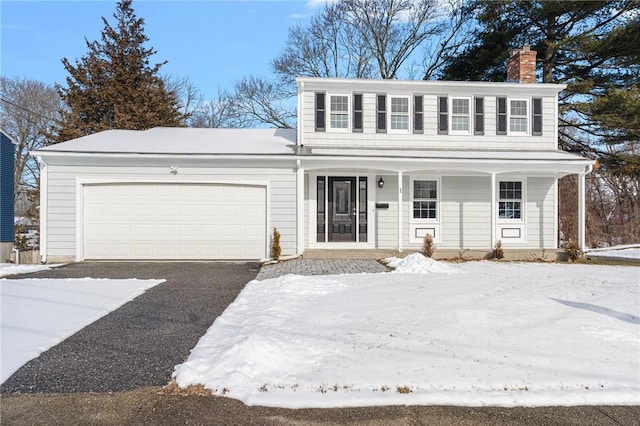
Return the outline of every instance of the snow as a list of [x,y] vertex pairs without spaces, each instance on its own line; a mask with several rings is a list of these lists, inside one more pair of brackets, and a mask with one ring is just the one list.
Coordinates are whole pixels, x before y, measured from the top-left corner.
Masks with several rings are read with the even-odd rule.
[[141,294],[146,290],[164,281],[163,280],[109,279],[0,279],[0,304],[1,310],[0,321],[1,343],[0,384],[7,379],[24,364],[86,326]]
[[640,246],[636,244],[637,245],[618,246],[600,249],[593,249],[585,251],[589,257],[618,258],[633,259],[640,259]]
[[186,362],[175,367],[174,376],[179,387],[202,384],[216,394],[242,400],[245,404],[295,408],[417,404],[482,406],[609,405],[640,405],[640,268],[628,266],[519,263],[482,261],[455,264],[412,258],[404,261],[388,259],[399,266],[395,273],[318,276],[288,276],[250,283],[200,340]]
[[436,273],[449,274],[458,272],[458,269],[450,264],[445,262],[440,262],[425,256],[419,253],[414,253],[402,258],[392,257],[384,259],[385,263],[390,267],[395,268],[392,272],[397,273],[411,274],[412,273]]
[[33,155],[48,156],[52,153],[78,152],[95,153],[181,154],[185,155],[200,154],[208,155],[229,154],[247,155],[256,154],[290,155],[294,154],[293,147],[296,143],[296,130],[268,128],[256,129],[190,128],[177,128],[157,127],[146,130],[108,130],[46,147],[33,151]]
[[29,264],[19,265],[8,263],[0,263],[0,277],[18,274],[25,274],[50,269],[54,267],[61,266],[59,265],[49,265]]

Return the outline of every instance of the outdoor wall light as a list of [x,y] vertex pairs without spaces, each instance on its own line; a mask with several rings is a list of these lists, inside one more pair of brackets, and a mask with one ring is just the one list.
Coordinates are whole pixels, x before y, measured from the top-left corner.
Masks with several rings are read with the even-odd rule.
[[177,175],[178,171],[178,170],[177,166],[170,166],[170,174],[175,175]]
[[383,176],[381,176],[378,182],[378,186],[379,188],[383,188],[385,183],[382,177]]

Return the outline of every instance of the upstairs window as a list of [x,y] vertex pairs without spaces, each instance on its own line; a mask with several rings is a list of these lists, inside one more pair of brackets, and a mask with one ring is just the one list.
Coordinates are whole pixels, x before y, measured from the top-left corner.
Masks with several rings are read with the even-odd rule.
[[528,115],[527,100],[510,100],[509,105],[509,133],[515,133],[526,134],[528,131]]
[[413,126],[413,132],[417,134],[423,133],[424,129],[423,95],[414,95],[414,103]]
[[499,219],[515,219],[519,220],[522,219],[522,202],[523,198],[522,191],[522,181],[501,181],[499,184],[499,192],[498,215]]
[[390,130],[409,131],[409,99],[405,97],[391,97],[390,114]]
[[352,126],[353,132],[363,132],[363,94],[353,94],[353,122]]
[[532,134],[538,136],[542,135],[542,98],[534,98],[532,101],[533,105],[532,110],[533,110],[532,117]]
[[437,220],[438,187],[438,180],[415,180],[413,183],[413,219],[428,219]]
[[376,131],[379,133],[386,133],[386,95],[377,95],[376,100],[377,98],[376,106],[377,104],[376,125]]
[[325,93],[321,92],[317,92],[315,95],[315,131],[325,131]]
[[349,115],[349,97],[345,95],[330,95],[330,129],[348,129]]
[[470,100],[467,98],[451,98],[451,131],[458,133],[469,133],[470,129]]

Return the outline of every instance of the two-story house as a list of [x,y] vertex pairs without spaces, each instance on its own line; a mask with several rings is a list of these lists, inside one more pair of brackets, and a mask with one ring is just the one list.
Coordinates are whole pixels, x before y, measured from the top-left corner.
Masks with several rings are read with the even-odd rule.
[[272,227],[279,229],[283,255],[302,255],[306,250],[381,249],[404,251],[420,249],[425,235],[432,235],[440,256],[451,256],[465,249],[487,254],[499,239],[505,249],[536,250],[558,248],[558,179],[569,174],[579,175],[579,242],[584,247],[584,176],[591,171],[592,161],[558,149],[558,94],[565,86],[535,83],[535,52],[526,48],[513,52],[508,65],[508,79],[505,83],[298,78],[298,129],[178,129],[158,128],[145,131],[107,131],[35,151],[42,168],[42,213],[41,250],[45,260],[88,259],[264,259],[270,256]]

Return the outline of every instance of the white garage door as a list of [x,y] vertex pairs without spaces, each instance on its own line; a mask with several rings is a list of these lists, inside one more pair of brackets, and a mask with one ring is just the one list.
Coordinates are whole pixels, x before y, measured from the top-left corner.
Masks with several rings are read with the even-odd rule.
[[266,221],[266,187],[256,186],[213,184],[124,183],[115,184],[85,185],[83,195],[83,258],[88,259],[259,259],[265,257]]

